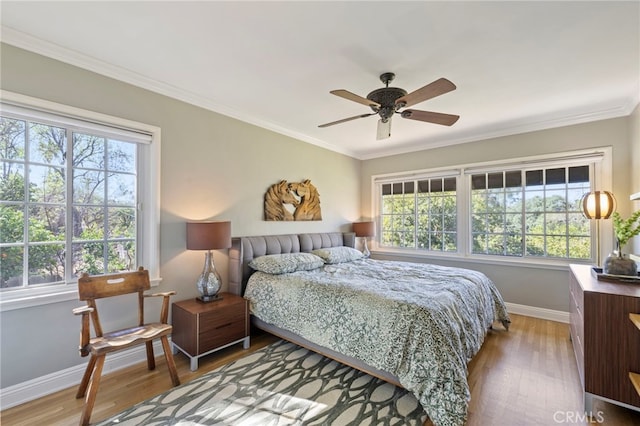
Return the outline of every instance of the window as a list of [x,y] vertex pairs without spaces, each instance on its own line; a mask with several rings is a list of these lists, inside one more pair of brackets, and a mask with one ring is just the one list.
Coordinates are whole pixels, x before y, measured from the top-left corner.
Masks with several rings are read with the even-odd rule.
[[382,222],[382,245],[397,247],[410,247],[434,251],[457,251],[456,200],[456,178],[433,178],[427,179],[381,184],[382,210],[381,214]]
[[379,234],[378,249],[470,257],[496,257],[540,261],[587,261],[593,259],[592,234],[592,222],[583,216],[580,202],[583,195],[592,189],[595,176],[600,176],[610,169],[610,154],[610,148],[604,148],[600,151],[566,153],[554,156],[515,160],[511,162],[467,165],[443,172],[425,170],[390,176],[374,176],[374,216],[379,218]]
[[509,256],[530,256],[566,259],[591,259],[590,234],[590,222],[581,213],[580,201],[583,194],[590,191],[589,174],[589,165],[579,166],[471,174],[471,217],[472,253]]
[[153,223],[157,224],[157,215],[153,204],[155,191],[144,190],[150,183],[149,177],[155,176],[153,157],[158,154],[150,146],[159,142],[150,134],[118,127],[83,120],[63,114],[57,115],[50,112],[3,104],[0,119],[0,283],[3,299],[14,290],[38,294],[65,291],[82,273],[101,274],[132,270],[142,264],[157,278],[157,248],[141,242],[153,232]]

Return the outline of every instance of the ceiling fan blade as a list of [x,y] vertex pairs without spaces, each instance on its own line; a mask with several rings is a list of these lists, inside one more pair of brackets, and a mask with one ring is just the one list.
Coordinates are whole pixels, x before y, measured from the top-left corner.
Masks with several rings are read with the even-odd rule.
[[384,123],[382,119],[378,120],[377,132],[377,136],[376,139],[379,140],[385,139],[390,137],[391,123],[391,118],[390,118],[385,122]]
[[373,115],[377,114],[375,113],[371,113],[367,114],[363,114],[343,119],[332,122],[326,123],[318,126],[318,127],[323,128],[342,123],[361,118],[364,118]]
[[401,104],[405,107],[411,106],[424,101],[441,95],[456,89],[455,84],[445,78],[441,78],[433,82],[402,97],[398,98],[395,102],[396,105]]
[[409,109],[401,112],[401,116],[405,118],[449,126],[453,125],[459,119],[459,115],[454,115],[434,112],[418,110]]
[[373,106],[378,107],[381,105],[378,103],[370,100],[343,89],[336,90],[330,91],[330,93],[343,98],[349,100],[362,104],[366,106]]

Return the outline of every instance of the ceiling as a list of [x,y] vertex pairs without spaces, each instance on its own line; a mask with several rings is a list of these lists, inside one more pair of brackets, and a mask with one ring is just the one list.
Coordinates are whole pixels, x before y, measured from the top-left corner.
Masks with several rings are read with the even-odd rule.
[[[350,1],[227,2],[211,1],[185,2],[150,1],[18,2],[1,1],[2,41],[185,101],[304,141],[361,159],[370,158],[615,117],[629,115],[640,100],[640,1],[573,2],[482,2],[372,2]],[[411,92],[443,76],[455,83],[458,89],[411,108],[461,115],[459,121],[450,127],[394,117],[390,139],[376,140],[377,117],[369,117],[326,128],[317,125],[369,112],[369,107],[329,94],[332,89],[345,89],[363,97],[382,85],[379,74],[393,71],[397,76],[391,85]]]

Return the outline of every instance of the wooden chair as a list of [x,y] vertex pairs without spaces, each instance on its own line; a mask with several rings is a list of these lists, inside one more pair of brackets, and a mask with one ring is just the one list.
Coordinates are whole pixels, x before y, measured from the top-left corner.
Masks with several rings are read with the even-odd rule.
[[[178,386],[180,382],[167,336],[172,333],[172,326],[167,324],[170,296],[174,295],[175,291],[147,295],[142,293],[150,288],[149,272],[140,267],[138,271],[97,276],[90,276],[85,273],[78,281],[79,300],[87,302],[87,306],[77,308],[72,311],[76,315],[82,315],[82,322],[79,351],[82,357],[91,356],[75,398],[86,397],[80,421],[80,425],[88,425],[96,398],[106,354],[146,343],[147,366],[150,371],[156,368],[153,350],[153,339],[160,338],[173,386]],[[133,327],[106,333],[103,333],[95,300],[132,293],[138,293],[138,325]],[[163,296],[163,302],[160,317],[160,322],[144,324],[144,297]],[[90,318],[92,319],[95,337],[90,339]]]

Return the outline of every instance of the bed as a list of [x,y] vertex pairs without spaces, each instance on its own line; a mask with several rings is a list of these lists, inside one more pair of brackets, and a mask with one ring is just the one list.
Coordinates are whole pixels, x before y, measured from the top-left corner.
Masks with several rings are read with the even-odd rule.
[[253,325],[263,330],[409,390],[415,395],[435,425],[463,425],[466,421],[470,393],[466,375],[466,364],[479,350],[488,329],[498,320],[508,330],[509,317],[501,296],[491,281],[480,272],[434,265],[366,259],[357,255],[354,233],[315,233],[234,238],[230,251],[229,290],[249,299]]

